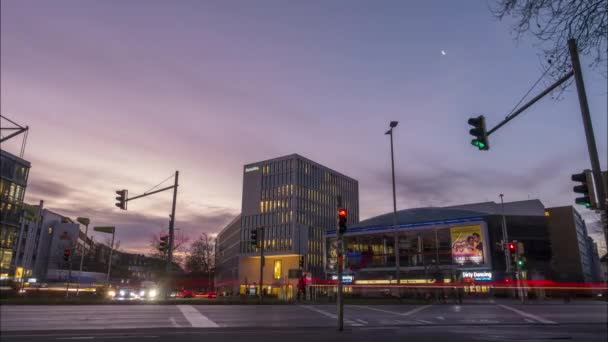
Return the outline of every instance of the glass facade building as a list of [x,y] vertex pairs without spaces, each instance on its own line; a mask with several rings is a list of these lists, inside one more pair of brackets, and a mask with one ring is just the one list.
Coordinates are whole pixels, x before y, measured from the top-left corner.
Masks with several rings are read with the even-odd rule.
[[[358,181],[296,154],[278,158],[245,165],[244,172],[240,251],[242,256],[252,256],[259,255],[259,249],[251,243],[251,230],[264,227],[265,255],[291,255],[304,256],[304,271],[319,277],[323,275],[324,251],[323,238],[327,231],[335,229],[337,222],[337,197],[341,196],[343,206],[348,209],[348,222],[355,225],[359,220]],[[276,267],[285,271],[292,267],[282,263],[276,263]],[[271,278],[278,276],[274,273]]]
[[0,258],[0,276],[7,279],[14,271],[11,266],[15,253],[17,240],[23,214],[23,205],[29,170],[31,166],[29,162],[0,149]]

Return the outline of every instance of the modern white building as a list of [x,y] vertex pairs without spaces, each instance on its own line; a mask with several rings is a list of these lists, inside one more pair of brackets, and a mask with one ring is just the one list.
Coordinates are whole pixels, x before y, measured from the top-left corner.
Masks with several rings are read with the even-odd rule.
[[337,222],[337,197],[341,196],[342,204],[348,211],[348,223],[354,224],[359,222],[359,195],[358,182],[354,179],[313,161],[296,154],[248,164],[243,167],[243,187],[241,216],[239,278],[242,293],[254,283],[259,283],[260,267],[260,249],[252,244],[251,231],[264,228],[264,251],[266,259],[264,275],[264,288],[269,293],[279,294],[279,289],[293,284],[289,277],[289,271],[301,270],[315,277],[325,277],[323,239],[327,231],[335,229]]

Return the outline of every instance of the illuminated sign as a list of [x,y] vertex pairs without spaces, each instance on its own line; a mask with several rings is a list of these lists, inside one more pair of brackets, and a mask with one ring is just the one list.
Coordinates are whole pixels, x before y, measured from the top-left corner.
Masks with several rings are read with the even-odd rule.
[[478,281],[488,281],[492,280],[492,272],[488,271],[463,271],[462,274],[463,279],[472,279]]
[[247,167],[245,168],[245,172],[247,172],[258,171],[259,169],[259,167],[258,166],[254,166],[252,167]]
[[454,262],[461,265],[466,264],[478,264],[483,263],[484,259],[483,250],[483,242],[481,226],[479,225],[472,226],[465,226],[451,227],[450,231],[452,247],[452,257]]
[[[342,278],[342,282],[345,283],[353,283],[354,277],[353,275],[343,275]],[[336,281],[338,280],[338,276],[336,275],[332,275],[332,280]]]

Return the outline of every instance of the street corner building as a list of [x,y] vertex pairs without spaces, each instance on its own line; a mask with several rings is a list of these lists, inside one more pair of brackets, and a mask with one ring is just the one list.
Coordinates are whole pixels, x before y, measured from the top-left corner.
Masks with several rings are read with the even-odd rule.
[[[269,295],[278,296],[286,299],[291,297],[300,276],[306,274],[313,278],[324,278],[325,274],[324,238],[327,232],[336,228],[337,197],[341,198],[342,206],[348,209],[348,221],[353,224],[359,222],[359,206],[358,181],[320,164],[296,154],[276,158],[248,164],[243,166],[243,181],[242,208],[239,222],[232,222],[218,236],[218,251],[221,256],[217,274],[226,279],[232,279],[233,287],[228,286],[234,293],[249,294],[259,293],[260,268],[261,264],[260,250],[262,239],[265,259],[263,275],[263,291]],[[253,231],[259,232],[258,245],[251,240]],[[238,266],[235,258],[238,252]],[[234,245],[238,240],[238,249]]]
[[[556,250],[564,246],[552,244],[553,236],[572,231],[575,237],[577,228],[574,221],[560,223],[559,228],[555,228],[555,219],[539,200],[528,200],[501,204],[489,202],[448,207],[417,208],[398,211],[395,225],[392,212],[365,220],[349,227],[345,235],[345,273],[343,282],[358,285],[347,290],[363,293],[369,293],[381,288],[375,285],[397,285],[460,282],[471,283],[464,290],[470,292],[490,292],[494,283],[513,279],[513,273],[507,272],[507,263],[504,250],[501,246],[503,213],[508,232],[508,240],[516,242],[520,255],[511,259],[511,270],[519,269],[521,279],[534,280],[558,279],[562,266],[554,257],[569,258],[569,265],[585,265],[585,252],[577,250],[568,254]],[[336,232],[334,228],[326,233],[326,275],[336,280],[337,266]],[[571,266],[568,271],[584,273],[584,267]]]

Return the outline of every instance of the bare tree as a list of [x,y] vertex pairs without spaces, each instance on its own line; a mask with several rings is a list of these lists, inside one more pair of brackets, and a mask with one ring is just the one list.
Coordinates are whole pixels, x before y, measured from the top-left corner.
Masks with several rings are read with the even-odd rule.
[[210,275],[215,265],[215,239],[206,233],[202,233],[200,237],[194,241],[192,243],[186,257],[185,267],[188,272],[195,274],[205,274]]
[[494,16],[501,20],[506,17],[511,17],[516,20],[513,29],[517,41],[526,34],[530,34],[537,38],[544,58],[543,67],[547,70],[551,68],[548,74],[558,79],[571,69],[570,60],[567,45],[568,39],[572,38],[576,39],[580,54],[592,57],[590,67],[597,69],[604,77],[608,77],[607,55],[608,47],[608,0],[496,0],[491,10]]

